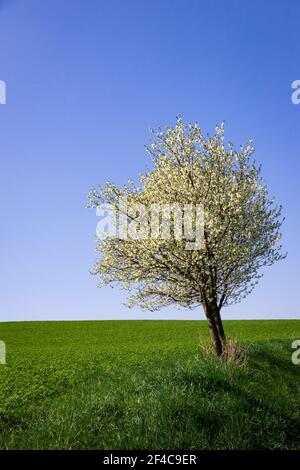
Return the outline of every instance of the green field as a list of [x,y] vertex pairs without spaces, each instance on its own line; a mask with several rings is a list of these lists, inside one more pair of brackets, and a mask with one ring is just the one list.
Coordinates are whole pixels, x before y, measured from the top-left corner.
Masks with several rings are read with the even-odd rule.
[[0,448],[5,449],[254,449],[300,449],[300,367],[291,362],[291,340],[300,338],[300,321],[224,321],[227,336],[245,344],[249,351],[249,362],[244,368],[203,355],[201,346],[209,341],[206,321],[100,321],[0,323],[0,339],[7,343],[7,365],[0,365]]

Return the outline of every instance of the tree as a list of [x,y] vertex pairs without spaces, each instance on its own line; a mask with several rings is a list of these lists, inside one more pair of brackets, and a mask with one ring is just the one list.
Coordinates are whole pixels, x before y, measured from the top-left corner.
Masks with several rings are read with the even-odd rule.
[[[251,140],[237,152],[231,143],[224,142],[224,124],[216,127],[214,136],[204,136],[197,123],[186,125],[179,117],[176,126],[153,132],[154,138],[151,146],[146,148],[152,159],[153,168],[140,176],[138,185],[131,181],[122,188],[108,182],[105,187],[91,190],[89,194],[89,207],[99,207],[104,203],[123,214],[127,223],[134,228],[135,237],[125,237],[116,232],[118,236],[108,236],[97,241],[97,250],[102,255],[94,266],[93,273],[100,276],[101,285],[116,284],[130,292],[128,307],[137,304],[143,308],[153,310],[175,304],[179,306],[193,308],[202,305],[207,319],[215,353],[220,357],[226,344],[226,338],[220,314],[222,307],[238,302],[250,293],[262,275],[261,269],[283,258],[280,245],[281,207],[276,206],[273,199],[269,198],[267,188],[261,177],[261,169],[252,158],[254,150]],[[204,207],[203,243],[199,249],[187,249],[188,236],[175,237],[174,218],[170,237],[161,238],[157,236],[144,236],[141,220],[150,228],[149,214],[141,214],[136,205],[140,207],[180,206],[191,205]],[[127,209],[120,208],[120,198],[127,201]],[[197,221],[195,214],[191,222],[194,229]]]

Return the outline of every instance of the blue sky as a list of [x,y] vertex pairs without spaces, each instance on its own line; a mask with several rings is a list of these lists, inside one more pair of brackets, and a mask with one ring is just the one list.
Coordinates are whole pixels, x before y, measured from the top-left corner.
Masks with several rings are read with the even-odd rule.
[[89,1],[77,0],[8,0],[0,2],[0,77],[7,85],[7,104],[0,107],[1,145],[0,189],[1,193],[1,272],[0,320],[4,321],[21,320],[130,318],[204,318],[201,310],[192,312],[172,310],[149,314],[123,307],[124,294],[114,289],[96,289],[97,279],[88,273],[95,259],[94,240],[97,218],[93,211],[84,209],[88,189],[109,179],[121,185],[130,177],[135,178],[149,162],[143,146],[150,138],[148,128],[173,124],[179,112],[187,122],[197,120],[204,131],[211,131],[216,123],[225,120],[227,139],[238,145],[252,136],[256,149],[256,159],[260,162],[271,192],[282,205],[286,220],[283,230],[284,247],[289,253],[287,259],[268,269],[255,292],[242,303],[223,310],[223,318],[299,318],[299,196],[299,139],[300,107],[291,103],[291,82],[300,78],[300,1],[268,0],[196,0]]

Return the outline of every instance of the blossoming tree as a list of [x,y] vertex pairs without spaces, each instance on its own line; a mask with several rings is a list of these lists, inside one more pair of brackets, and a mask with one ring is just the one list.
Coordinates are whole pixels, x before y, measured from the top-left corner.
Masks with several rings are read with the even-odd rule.
[[[202,305],[208,324],[215,353],[220,357],[226,344],[226,338],[220,314],[222,307],[238,302],[250,293],[262,274],[260,269],[283,258],[280,243],[281,209],[269,198],[267,188],[260,175],[260,168],[252,158],[254,149],[251,141],[237,151],[232,144],[224,142],[224,125],[216,127],[214,136],[204,136],[197,123],[186,125],[179,117],[176,125],[155,133],[152,145],[147,150],[151,157],[153,168],[140,176],[138,185],[131,181],[122,188],[108,182],[104,189],[93,189],[89,194],[89,207],[98,207],[104,203],[120,212],[120,198],[126,198],[128,205],[139,204],[148,207],[155,205],[202,205],[204,213],[203,243],[199,249],[187,250],[185,238],[149,236],[134,237],[108,236],[97,241],[97,249],[101,255],[92,272],[100,276],[100,285],[116,284],[130,292],[128,306],[138,305],[145,309],[155,310],[175,304],[182,307],[194,308]],[[138,214],[127,209],[125,217],[129,224],[137,219]],[[143,220],[149,224],[148,215]]]

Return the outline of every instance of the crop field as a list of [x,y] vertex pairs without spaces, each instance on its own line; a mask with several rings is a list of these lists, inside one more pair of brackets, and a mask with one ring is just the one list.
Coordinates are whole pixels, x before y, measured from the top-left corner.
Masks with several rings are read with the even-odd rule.
[[300,338],[300,321],[294,320],[245,321],[224,321],[227,336],[238,341],[248,350],[248,361],[243,367],[223,362],[204,353],[203,346],[210,344],[206,321],[88,321],[0,323],[0,339],[6,342],[7,363],[0,366],[0,449],[234,449],[300,449],[300,367],[291,362],[291,341]]

